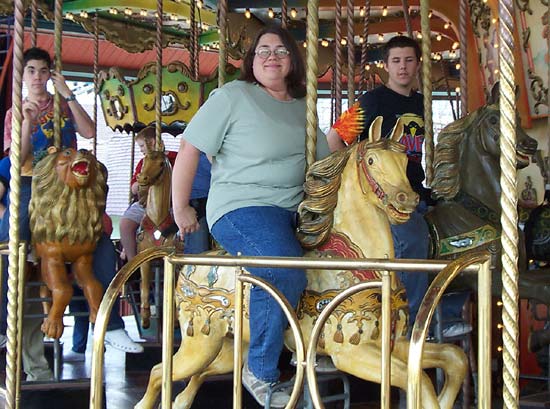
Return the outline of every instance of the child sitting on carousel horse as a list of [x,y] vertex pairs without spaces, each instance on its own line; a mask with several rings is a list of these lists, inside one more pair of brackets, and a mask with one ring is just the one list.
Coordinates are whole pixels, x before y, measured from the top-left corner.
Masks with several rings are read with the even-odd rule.
[[[185,252],[189,254],[197,254],[209,250],[209,233],[206,221],[206,204],[210,183],[210,162],[204,153],[200,157],[199,166],[193,184],[193,191],[190,200],[190,204],[200,216],[199,221],[201,227],[198,231],[191,234],[186,234],[184,238]],[[131,180],[130,190],[134,196],[134,201],[123,214],[119,224],[123,253],[128,261],[132,260],[137,253],[136,233],[145,214],[144,202],[139,194],[138,176],[142,170],[143,162],[143,157],[138,163]],[[156,141],[155,126],[149,126],[138,132],[135,137],[135,141],[143,155],[155,149]],[[178,152],[168,151],[165,154],[173,167]]]

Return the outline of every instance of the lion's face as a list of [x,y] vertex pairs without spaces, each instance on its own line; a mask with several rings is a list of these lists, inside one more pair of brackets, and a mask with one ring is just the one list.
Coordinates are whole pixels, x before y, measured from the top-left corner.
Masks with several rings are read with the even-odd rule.
[[97,162],[96,158],[87,150],[81,150],[77,151],[72,148],[68,148],[57,153],[57,157],[55,163],[55,169],[59,179],[61,181],[71,188],[79,188],[88,187],[96,181]]

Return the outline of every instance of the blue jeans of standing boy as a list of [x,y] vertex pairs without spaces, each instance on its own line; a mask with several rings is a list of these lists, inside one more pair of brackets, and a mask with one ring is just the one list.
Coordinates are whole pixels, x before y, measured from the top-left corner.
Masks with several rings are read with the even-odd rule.
[[[117,257],[116,251],[112,242],[106,234],[103,233],[97,244],[93,260],[93,267],[94,275],[102,285],[105,291],[110,284],[117,271],[116,269]],[[73,343],[72,350],[75,352],[84,353],[86,349],[89,325],[89,317],[85,316],[75,316],[75,322],[73,330]],[[110,331],[124,328],[124,322],[120,316],[119,311],[119,300],[118,297],[114,304],[110,314],[107,326],[107,331]],[[86,301],[80,300],[73,300],[69,304],[70,312],[88,312],[88,306]],[[79,296],[83,295],[82,289],[74,285],[74,296]]]
[[[423,215],[427,212],[427,205],[421,201],[416,210],[412,213],[409,221],[402,224],[391,225],[395,256],[396,259],[427,259],[430,239],[428,227]],[[406,290],[409,308],[409,329],[414,324],[418,310],[429,285],[429,280],[428,273],[422,272],[406,273],[408,272],[398,272],[398,276]],[[464,304],[468,296],[465,292],[464,294],[455,294],[446,297],[442,302],[442,314],[444,320],[459,319]]]
[[[229,212],[220,218],[212,228],[212,233],[217,241],[231,254],[236,255],[239,251],[245,256],[281,256],[298,257],[303,255],[303,251],[295,235],[295,213],[276,207],[246,207]],[[250,340],[248,364],[251,371],[258,378],[267,382],[274,382],[279,379],[278,360],[283,347],[283,337],[287,324],[287,319],[276,301],[268,294],[258,287],[252,287],[250,295],[249,318],[250,332]],[[248,268],[250,273],[271,283],[284,295],[292,306],[297,307],[300,296],[308,283],[304,270],[281,268]]]

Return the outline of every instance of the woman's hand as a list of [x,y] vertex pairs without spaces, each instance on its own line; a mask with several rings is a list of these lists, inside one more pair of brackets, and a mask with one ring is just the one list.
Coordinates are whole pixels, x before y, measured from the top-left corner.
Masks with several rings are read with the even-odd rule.
[[56,90],[63,98],[66,98],[72,95],[72,92],[68,86],[67,87],[66,81],[64,77],[61,73],[55,71],[51,71],[51,79]]
[[174,219],[182,235],[189,233],[193,233],[199,230],[199,224],[197,218],[196,212],[194,208],[190,206],[186,206],[178,209],[174,208]]

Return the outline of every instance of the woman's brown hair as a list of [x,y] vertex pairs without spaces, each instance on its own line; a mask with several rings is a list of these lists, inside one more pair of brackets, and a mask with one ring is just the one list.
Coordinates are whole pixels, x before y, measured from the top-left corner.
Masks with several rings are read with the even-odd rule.
[[289,32],[281,27],[272,25],[274,26],[267,26],[258,32],[251,46],[248,50],[244,58],[241,68],[241,74],[239,79],[248,82],[253,83],[257,82],[253,70],[253,62],[255,55],[256,48],[261,37],[266,34],[276,34],[290,53],[289,56],[291,63],[289,72],[286,78],[286,82],[289,94],[294,98],[300,98],[304,97],[306,93],[305,82],[305,68],[303,60],[297,45],[295,41]]

